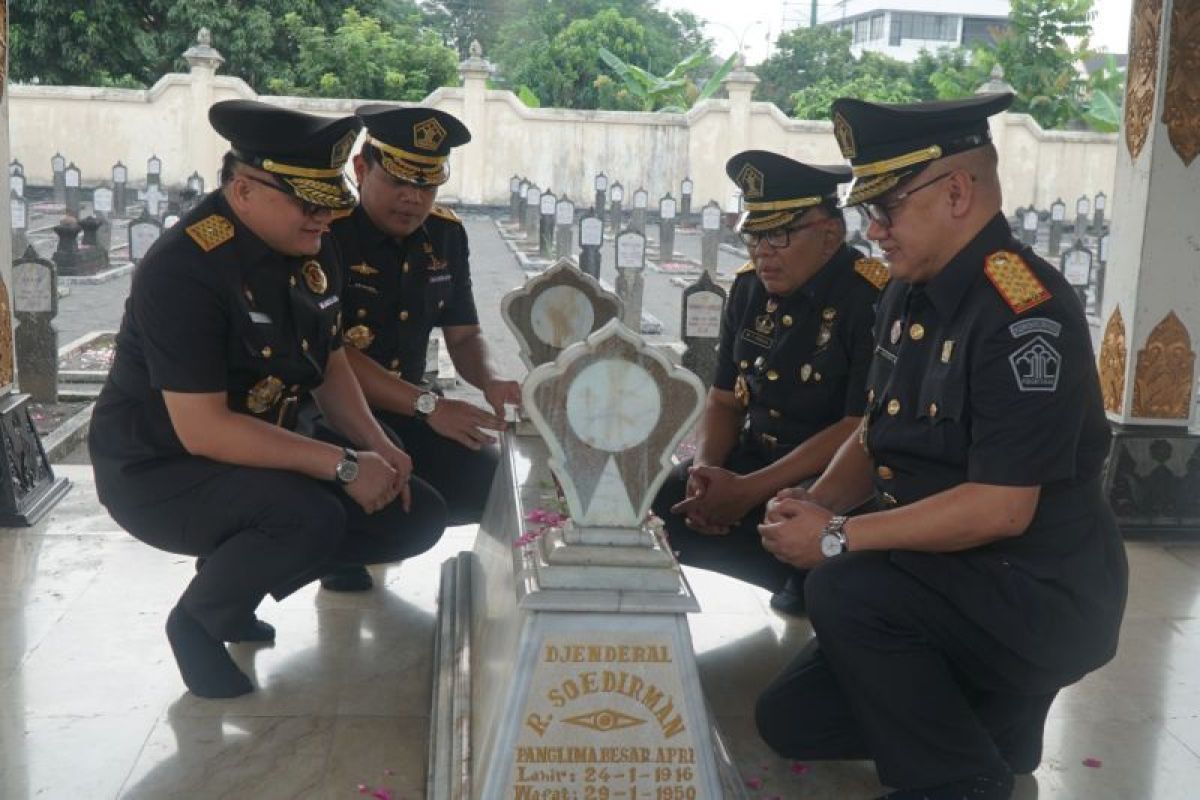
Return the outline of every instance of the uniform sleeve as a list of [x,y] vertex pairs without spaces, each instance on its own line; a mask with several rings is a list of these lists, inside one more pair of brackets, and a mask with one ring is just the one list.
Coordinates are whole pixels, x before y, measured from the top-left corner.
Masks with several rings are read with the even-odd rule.
[[436,324],[443,327],[470,325],[479,325],[479,319],[473,295],[469,263],[469,248],[465,229],[458,225],[454,241],[454,245],[449,267],[453,276],[452,293],[450,300],[439,315]]
[[718,348],[718,357],[712,387],[720,390],[733,391],[738,371],[734,357],[734,338],[737,334],[737,321],[735,311],[738,295],[736,281],[726,301],[725,307],[723,311]]
[[1079,405],[1085,396],[1089,371],[1094,369],[1086,328],[1072,325],[1060,316],[1057,320],[1042,315],[1030,321],[1040,324],[1032,328],[1002,325],[982,343],[980,354],[970,371],[971,444],[968,455],[968,479],[973,482],[1017,486],[1042,485],[1075,477],[1077,454],[1084,418]]
[[155,389],[185,393],[221,392],[227,389],[227,358],[230,321],[218,289],[184,269],[177,269],[173,264],[158,262],[144,269],[135,281],[130,298],[130,312],[136,323],[141,340],[151,386]]
[[850,333],[850,366],[844,410],[844,416],[863,416],[866,406],[866,388],[867,378],[874,350],[874,304],[879,295],[872,293],[869,299],[854,317]]

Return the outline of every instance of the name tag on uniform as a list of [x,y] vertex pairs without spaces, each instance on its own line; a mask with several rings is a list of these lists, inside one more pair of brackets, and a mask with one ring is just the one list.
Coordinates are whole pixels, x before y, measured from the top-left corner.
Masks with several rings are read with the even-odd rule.
[[322,311],[339,302],[339,298],[337,294],[333,294],[321,301],[318,305]]
[[430,277],[428,283],[433,284],[440,283],[449,281],[452,279],[452,275],[448,274],[442,274]]
[[251,320],[256,323],[263,324],[272,324],[272,320],[270,316],[262,312],[256,311],[250,311],[249,314]]
[[875,350],[875,355],[881,356],[892,363],[895,364],[897,360],[897,356],[893,353],[881,346],[877,346]]

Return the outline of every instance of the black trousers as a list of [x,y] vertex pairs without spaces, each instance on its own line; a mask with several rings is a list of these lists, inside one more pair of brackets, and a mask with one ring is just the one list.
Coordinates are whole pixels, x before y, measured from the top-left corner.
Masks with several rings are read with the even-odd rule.
[[321,575],[333,564],[371,564],[397,561],[426,551],[435,544],[446,526],[446,511],[439,495],[418,478],[411,479],[412,511],[405,512],[398,501],[369,516],[337,484],[319,481],[294,472],[214,464],[214,476],[181,493],[154,505],[130,509],[108,508],[113,519],[135,537],[163,551],[207,558],[182,595],[179,604],[216,639],[231,639],[245,627],[266,593],[280,599]]
[[499,459],[498,446],[488,445],[476,451],[438,434],[424,422],[414,418],[388,412],[375,411],[375,416],[383,425],[396,433],[413,462],[413,473],[433,488],[444,501],[451,525],[470,524],[480,522]]
[[761,737],[782,756],[800,759],[873,759],[882,783],[898,788],[922,788],[1010,768],[1018,772],[1032,771],[1040,759],[1043,726],[1052,700],[1062,684],[1050,673],[1025,661],[991,637],[984,627],[959,613],[947,600],[893,564],[885,552],[851,552],[822,563],[809,573],[805,586],[807,608],[816,636],[760,696],[755,714]]
[[[664,523],[671,547],[676,552],[681,563],[726,574],[774,592],[779,591],[787,580],[796,570],[763,549],[757,528],[765,514],[765,504],[753,508],[724,535],[709,535],[698,533],[687,526],[682,516],[671,512],[671,507],[685,498],[691,458],[674,468],[658,492],[652,504],[653,511]],[[761,468],[768,463],[762,456],[738,445],[726,460],[724,468],[738,474],[746,474]]]

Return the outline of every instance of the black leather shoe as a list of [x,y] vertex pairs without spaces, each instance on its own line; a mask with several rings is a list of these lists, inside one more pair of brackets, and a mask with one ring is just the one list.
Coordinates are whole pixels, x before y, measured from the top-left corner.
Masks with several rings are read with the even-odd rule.
[[233,643],[246,642],[255,643],[275,642],[276,630],[272,625],[255,617],[237,634],[236,638],[231,638],[226,641]]
[[791,616],[803,616],[806,612],[804,593],[804,583],[807,572],[798,572],[791,575],[782,589],[771,597],[770,604],[771,608],[783,614]]
[[360,592],[367,591],[373,588],[374,582],[366,567],[356,565],[334,567],[320,579],[321,586],[329,591],[342,592]]

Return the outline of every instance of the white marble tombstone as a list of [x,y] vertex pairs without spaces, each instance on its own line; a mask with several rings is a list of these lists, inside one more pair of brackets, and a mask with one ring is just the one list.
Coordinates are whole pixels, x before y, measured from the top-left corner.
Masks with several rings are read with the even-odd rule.
[[501,315],[516,338],[520,349],[520,357],[527,367],[532,368],[555,359],[566,347],[583,340],[611,320],[621,318],[622,302],[616,295],[604,289],[597,280],[583,272],[569,259],[561,259],[545,271],[527,281],[525,285],[505,295],[501,302]]
[[[701,413],[705,391],[699,381],[615,320],[527,375],[522,400],[541,438],[505,435],[503,456],[474,549],[445,563],[440,599],[428,800],[492,800],[500,798],[687,798],[713,800],[745,798],[745,792],[707,712],[685,615],[699,607],[659,528],[645,524],[649,503],[671,467],[671,453]],[[539,507],[553,502],[552,478],[561,488],[566,517]]]

